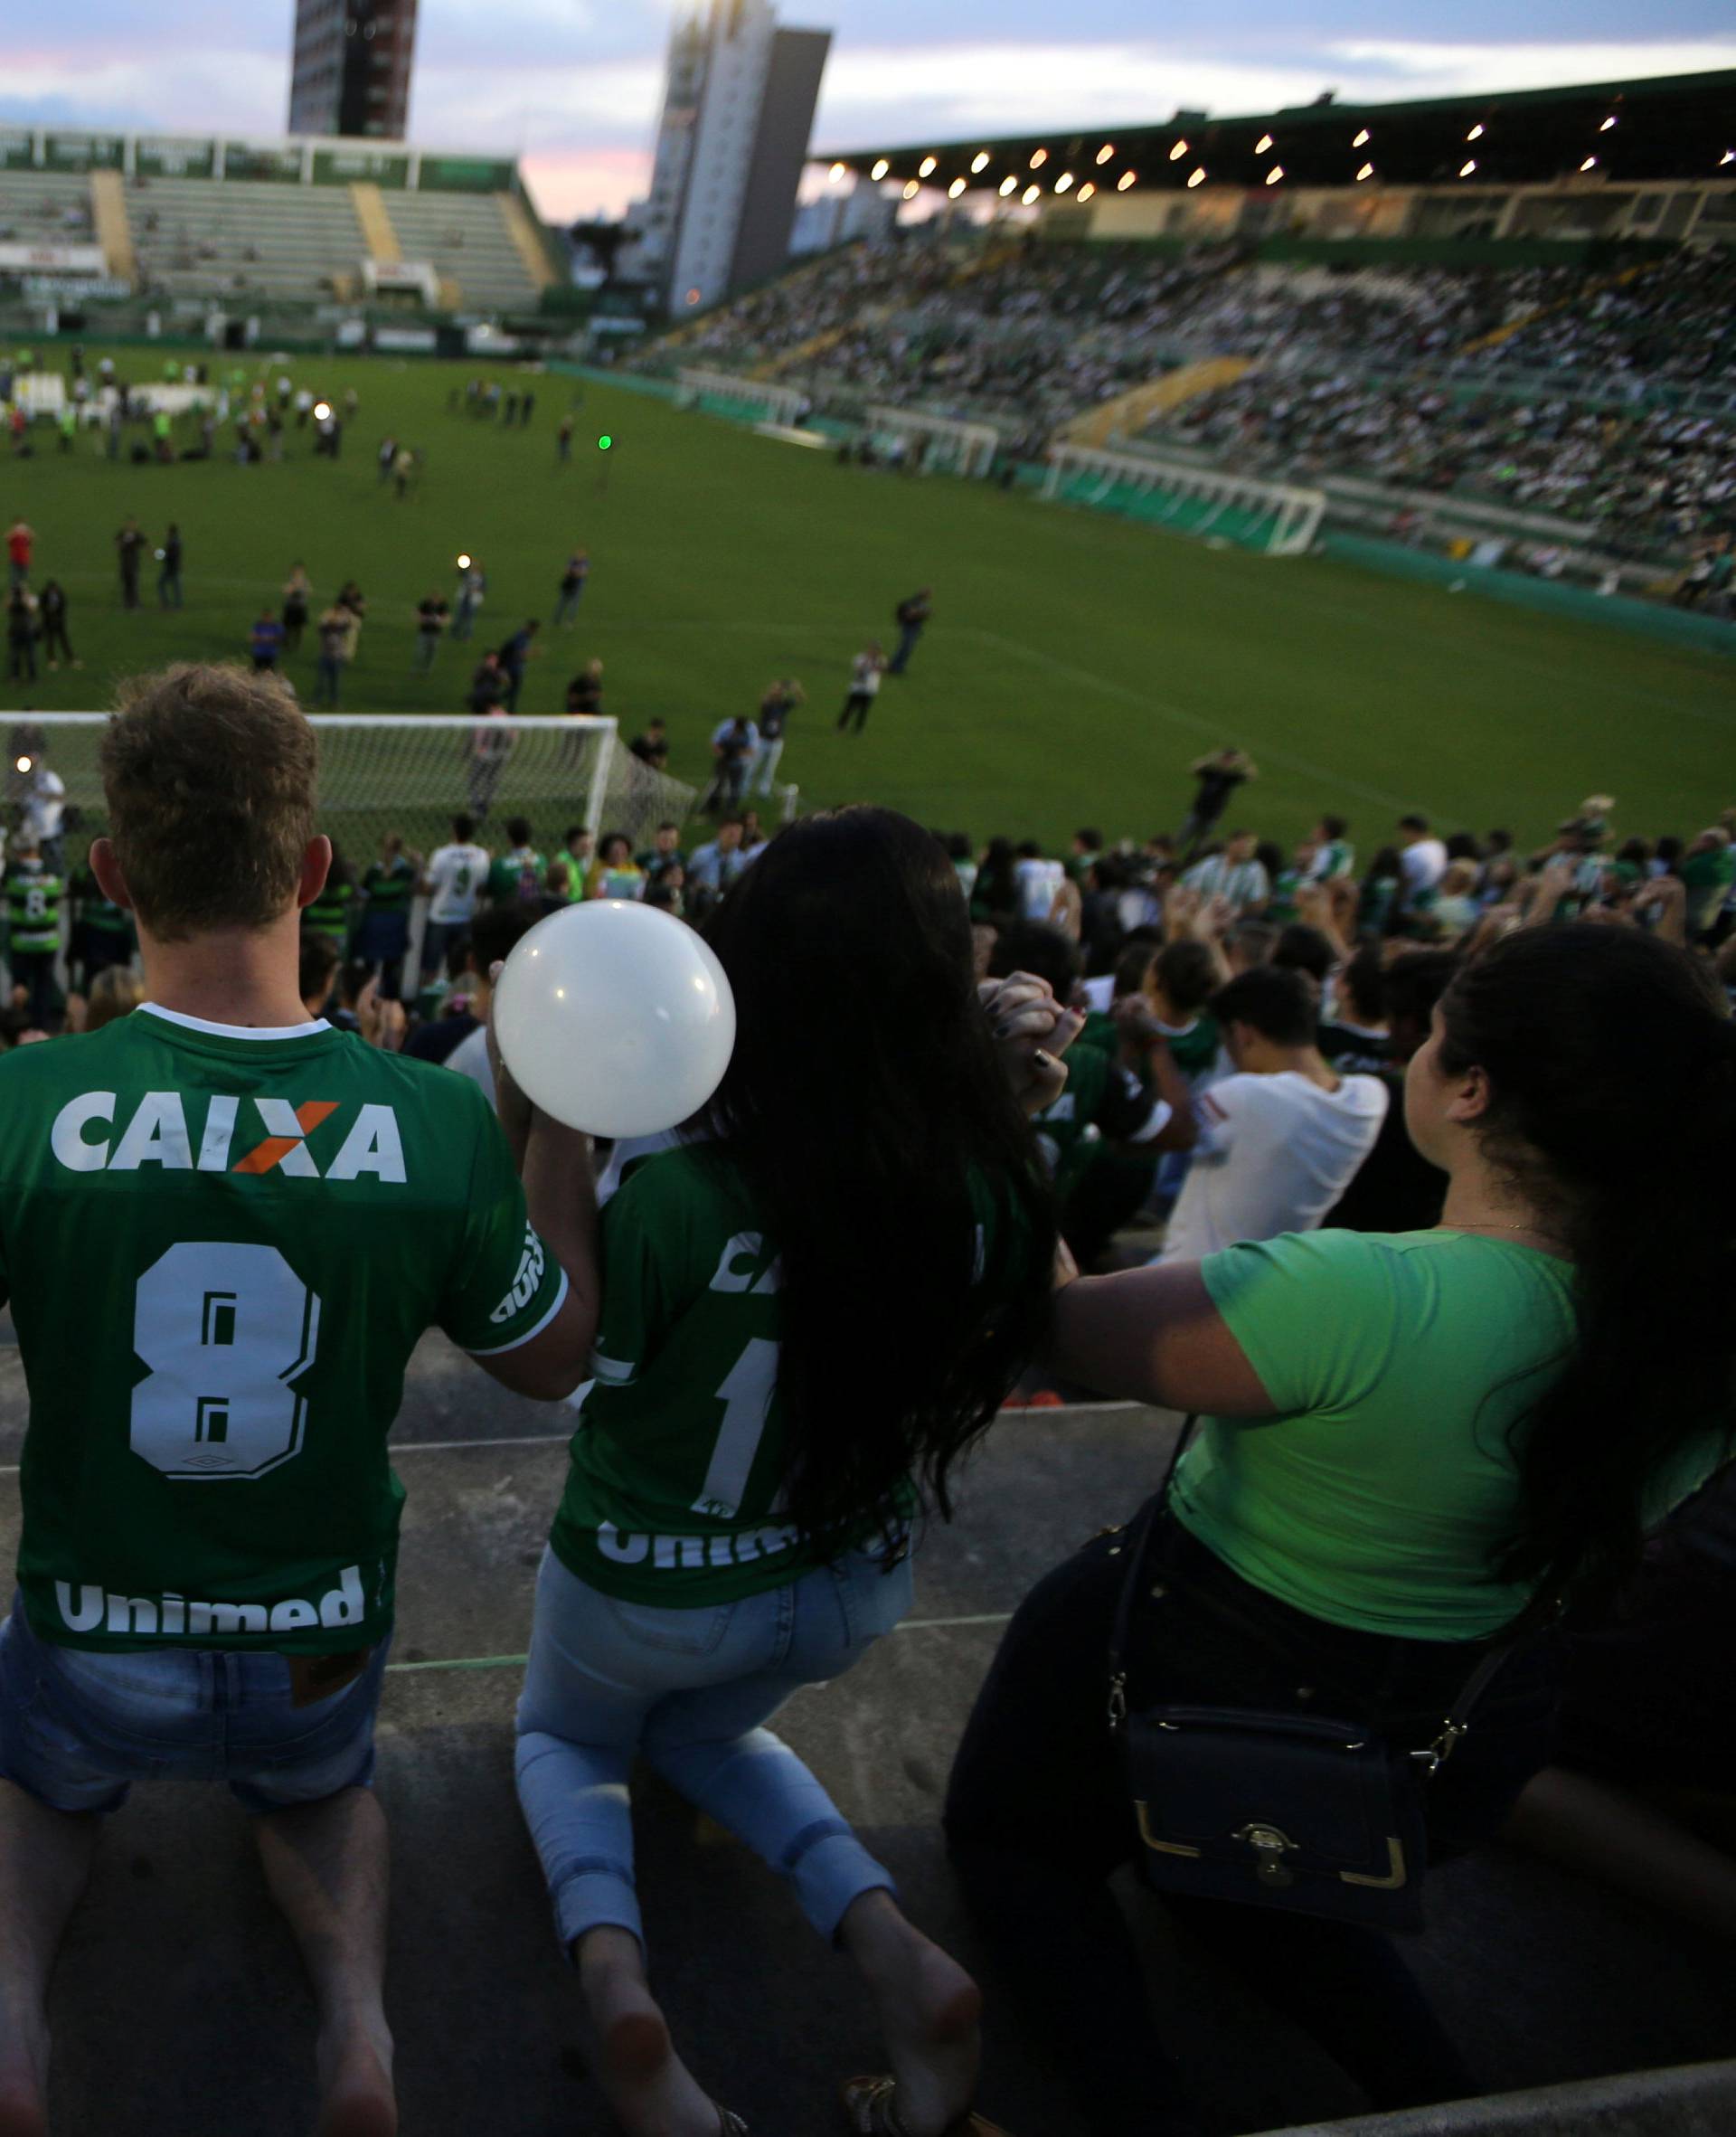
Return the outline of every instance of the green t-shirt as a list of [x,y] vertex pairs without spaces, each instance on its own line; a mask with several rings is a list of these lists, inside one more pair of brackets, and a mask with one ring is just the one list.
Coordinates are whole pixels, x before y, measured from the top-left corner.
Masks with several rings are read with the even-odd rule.
[[1714,886],[1725,886],[1736,880],[1736,846],[1726,845],[1710,848],[1687,857],[1681,863],[1679,872],[1681,879],[1690,891]]
[[[1492,1569],[1509,1538],[1521,1489],[1509,1432],[1552,1377],[1577,1337],[1572,1272],[1567,1262],[1505,1239],[1447,1231],[1387,1234],[1323,1231],[1237,1245],[1203,1260],[1201,1272],[1216,1307],[1277,1408],[1273,1418],[1241,1422],[1209,1418],[1177,1470],[1172,1502],[1181,1522],[1249,1582],[1316,1618],[1385,1635],[1467,1641],[1499,1631],[1530,1600],[1525,1587],[1499,1582]],[[1709,1431],[1689,1444],[1651,1485],[1646,1518],[1655,1521],[1701,1483],[1725,1456],[1724,1434]]]
[[486,877],[486,894],[495,903],[534,903],[542,898],[547,864],[543,855],[525,846],[500,856],[492,862]]
[[1271,897],[1267,909],[1266,917],[1277,923],[1288,924],[1297,918],[1297,894],[1299,886],[1305,879],[1299,867],[1291,866],[1277,874],[1274,880]]
[[382,862],[372,863],[363,875],[362,888],[370,912],[379,914],[408,913],[417,884],[418,872],[406,857],[400,854],[389,865]]
[[1684,859],[1678,871],[1684,887],[1687,925],[1692,935],[1709,924],[1725,893],[1736,879],[1736,846],[1727,845],[1710,848]]
[[32,952],[58,950],[60,943],[60,906],[65,885],[61,877],[40,866],[31,867],[14,864],[7,872],[5,883],[6,907],[10,948],[14,951]]
[[[551,1544],[559,1559],[586,1584],[625,1601],[696,1608],[735,1600],[797,1580],[820,1559],[778,1515],[790,1451],[778,1379],[781,1320],[777,1247],[764,1239],[743,1194],[714,1151],[692,1147],[656,1153],[637,1163],[605,1207],[601,1222],[602,1305],[591,1372]],[[889,1512],[901,1520],[915,1512],[915,1492],[907,1485]],[[878,1537],[884,1523],[869,1516],[858,1541]]]
[[62,1645],[108,1650],[165,1644],[321,1652],[370,1646],[390,1629],[401,1489],[386,1457],[409,1356],[430,1324],[479,1356],[526,1342],[560,1308],[566,1279],[532,1231],[505,1138],[472,1079],[393,1054],[316,1022],[282,1034],[241,1032],[146,1009],[88,1035],[17,1050],[0,1059],[0,1300],[10,1296],[31,1401],[21,1469],[24,1525],[17,1572],[33,1628]]

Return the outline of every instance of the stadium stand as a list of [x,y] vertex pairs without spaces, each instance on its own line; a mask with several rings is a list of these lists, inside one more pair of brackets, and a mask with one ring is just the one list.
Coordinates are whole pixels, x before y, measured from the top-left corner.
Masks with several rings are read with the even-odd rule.
[[395,193],[384,203],[406,260],[429,263],[442,280],[453,282],[460,308],[533,310],[549,274],[545,262],[543,280],[535,279],[509,223],[504,197],[493,194],[420,194]]
[[1736,492],[1736,421],[1663,410],[1630,414],[1580,402],[1561,392],[1538,402],[1461,392],[1433,383],[1381,384],[1344,374],[1279,381],[1259,372],[1182,407],[1158,434],[1204,448],[1219,464],[1271,471],[1363,473],[1426,490],[1454,490],[1584,522],[1605,546],[1650,551],[1722,530]]
[[[1056,437],[1103,447],[1140,441],[1228,472],[1313,482],[1334,476],[1561,518],[1567,539],[1595,542],[1603,556],[1679,563],[1687,544],[1727,531],[1736,487],[1736,262],[1721,251],[1599,269],[1590,265],[1384,263],[1359,267],[1262,260],[1247,247],[1212,245],[1166,253],[1141,245],[915,232],[850,250],[724,308],[682,336],[681,353],[703,351],[710,364],[800,384],[822,413],[858,420],[869,401],[997,425],[1007,445],[1032,456]],[[655,345],[642,362],[660,368],[671,352]],[[1388,519],[1413,500],[1394,495]]]
[[127,190],[128,222],[144,287],[170,295],[238,292],[284,298],[330,294],[342,276],[353,278],[369,249],[348,188],[212,183],[203,179],[154,179]]
[[6,288],[14,279],[59,277],[62,299],[89,279],[93,300],[137,308],[107,316],[119,332],[137,332],[162,301],[241,298],[250,313],[371,298],[383,289],[396,307],[417,296],[431,311],[535,313],[542,291],[560,279],[560,260],[529,204],[511,160],[380,143],[358,152],[306,137],[254,141],[15,133],[0,147],[0,301],[20,328],[28,324],[29,290]]
[[84,175],[27,169],[0,169],[0,242],[58,243],[89,241],[95,224],[89,180]]

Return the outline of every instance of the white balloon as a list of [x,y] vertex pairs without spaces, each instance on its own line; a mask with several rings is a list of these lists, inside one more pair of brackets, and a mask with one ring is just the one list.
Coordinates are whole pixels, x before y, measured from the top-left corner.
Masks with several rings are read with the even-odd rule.
[[667,912],[627,900],[594,900],[573,904],[537,923],[514,947],[504,966],[494,998],[494,1021],[504,1064],[533,1103],[557,1121],[596,1135],[617,1138],[651,1134],[674,1127],[699,1110],[717,1089],[731,1058],[736,1028],[735,1005],[727,977],[719,960],[696,932]]

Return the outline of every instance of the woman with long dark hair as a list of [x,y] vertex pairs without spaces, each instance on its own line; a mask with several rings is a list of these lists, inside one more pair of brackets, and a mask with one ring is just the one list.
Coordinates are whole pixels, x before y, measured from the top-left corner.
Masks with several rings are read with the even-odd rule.
[[970,894],[970,911],[973,917],[990,923],[1019,915],[1020,899],[1017,874],[1017,858],[1011,840],[999,836],[990,840],[974,880]]
[[[797,822],[767,846],[713,919],[709,938],[731,981],[739,1023],[734,1057],[715,1098],[683,1143],[629,1168],[601,1223],[602,1307],[590,1390],[539,1590],[516,1754],[520,1796],[551,1886],[560,1938],[580,1974],[599,2078],[629,2130],[681,2137],[735,2129],[681,2064],[646,1985],[633,1868],[627,1782],[638,1754],[788,1877],[811,1924],[857,1960],[877,2007],[893,2072],[851,2093],[859,2129],[925,2137],[972,2128],[978,1998],[970,1978],[899,1913],[891,1882],[797,1756],[762,1726],[797,1687],[840,1675],[908,1609],[911,1526],[927,1509],[947,1516],[958,1461],[991,1420],[1041,1329],[1050,1299],[1055,1234],[1043,1177],[1006,1056],[976,995],[967,907],[951,862],[933,837],[892,811],[851,808]],[[994,1003],[1000,1041],[1014,1049],[1041,985],[1007,983]],[[1049,1103],[1060,1072],[1044,1057],[1028,1102]]]
[[[1428,1746],[1477,1662],[1539,1598],[1605,1593],[1637,1563],[1643,1532],[1731,1457],[1736,1151],[1736,1031],[1700,966],[1639,929],[1573,925],[1526,929],[1459,969],[1406,1073],[1405,1118],[1417,1149],[1449,1175],[1440,1225],[1398,1235],[1321,1231],[1062,1287],[1047,1361],[1071,1381],[1204,1416],[1153,1532],[1129,1630],[1127,1701],[1333,1716],[1365,1725],[1399,1754]],[[971,1900],[1033,2009],[1053,2028],[1092,2132],[1192,2132],[1201,2126],[1155,2031],[1128,1931],[1105,1880],[1142,1854],[1118,1743],[1107,1721],[1110,1633],[1127,1563],[1110,1534],[1046,1578],[1015,1615],[967,1732],[948,1801],[948,1839]],[[1193,1898],[1170,1900],[1177,1923],[1314,2033],[1383,2109],[1438,2100],[1470,2088],[1455,2055],[1387,1938],[1361,1924]],[[1424,1796],[1430,1855],[1439,1859],[1491,1837],[1551,1749],[1552,1643],[1521,1639]]]

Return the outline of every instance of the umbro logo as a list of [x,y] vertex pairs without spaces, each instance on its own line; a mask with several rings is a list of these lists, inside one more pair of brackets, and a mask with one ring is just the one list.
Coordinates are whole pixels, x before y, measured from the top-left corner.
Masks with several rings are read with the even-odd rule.
[[[310,1101],[296,1105],[278,1098],[217,1093],[207,1100],[195,1148],[182,1092],[145,1092],[118,1136],[115,1133],[118,1099],[114,1092],[90,1092],[69,1102],[55,1118],[50,1138],[52,1153],[61,1166],[75,1172],[130,1171],[153,1164],[169,1169],[335,1180],[354,1179],[367,1173],[393,1185],[407,1180],[401,1140],[394,1112],[388,1104],[362,1104],[341,1146],[322,1173],[307,1139],[341,1108],[338,1102]],[[242,1126],[242,1104],[255,1118]]]

